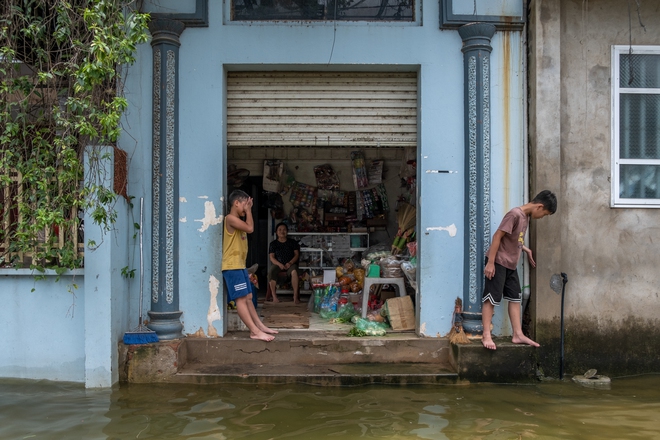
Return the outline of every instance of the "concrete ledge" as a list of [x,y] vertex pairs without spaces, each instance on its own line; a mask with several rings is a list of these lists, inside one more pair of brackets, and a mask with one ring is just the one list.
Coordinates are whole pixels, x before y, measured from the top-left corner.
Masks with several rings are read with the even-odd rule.
[[47,269],[42,272],[35,269],[25,268],[0,268],[0,276],[31,276],[56,277],[58,276],[62,277],[83,276],[85,272],[84,268],[66,270],[64,273],[59,274],[53,269]]
[[457,363],[457,371],[460,379],[472,382],[489,382],[498,383],[529,382],[536,381],[536,357],[535,348],[527,345],[512,344],[509,339],[495,339],[497,350],[489,350],[483,347],[479,339],[465,345],[452,345],[452,350]]
[[171,382],[195,384],[242,384],[265,385],[302,384],[318,386],[358,386],[374,384],[393,385],[446,385],[459,383],[457,374],[437,364],[393,364],[378,364],[302,365],[234,365],[230,366],[196,365],[189,364],[173,378]]
[[449,359],[451,352],[448,341],[418,337],[412,333],[389,334],[382,338],[349,338],[343,335],[306,332],[280,332],[277,340],[269,343],[250,339],[248,333],[238,332],[223,338],[191,338],[140,345],[119,345],[120,382],[137,383],[232,383],[277,384],[303,383],[315,385],[350,386],[368,384],[410,385],[415,384],[452,384],[457,382],[458,377]]

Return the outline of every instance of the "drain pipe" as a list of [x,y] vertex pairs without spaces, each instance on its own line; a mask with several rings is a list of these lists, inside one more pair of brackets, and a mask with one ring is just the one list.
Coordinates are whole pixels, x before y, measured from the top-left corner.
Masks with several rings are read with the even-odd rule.
[[[529,192],[529,146],[527,126],[528,122],[528,104],[526,99],[523,99],[523,114],[524,122],[522,127],[523,143],[523,203],[529,203]],[[530,271],[529,261],[523,257],[523,280],[521,314],[521,325],[524,318],[524,314],[528,304],[531,294]],[[526,29],[522,34],[522,53],[527,54],[527,34]],[[527,90],[528,84],[527,73],[523,76],[523,90]],[[527,72],[527,57],[523,55],[523,72]],[[529,244],[529,227],[526,232],[525,242]],[[527,22],[524,26],[527,27]]]
[[561,290],[561,300],[560,323],[560,356],[559,377],[561,381],[563,378],[564,356],[564,307],[565,287],[568,281],[567,274],[562,272],[560,275],[556,274],[551,275],[550,284],[551,289],[559,294]]
[[560,343],[561,348],[560,359],[560,368],[559,375],[561,380],[563,379],[564,357],[564,304],[565,288],[567,281],[567,274],[562,272],[561,274],[562,280],[561,305],[561,311],[560,326],[561,330]]

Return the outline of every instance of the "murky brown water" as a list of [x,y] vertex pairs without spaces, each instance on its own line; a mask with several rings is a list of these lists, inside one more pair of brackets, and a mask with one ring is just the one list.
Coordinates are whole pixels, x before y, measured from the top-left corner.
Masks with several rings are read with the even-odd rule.
[[76,384],[58,384],[28,381],[0,381],[0,439],[262,439],[375,438],[400,439],[660,439],[660,375],[613,380],[611,389],[606,391],[584,388],[570,382],[529,385],[471,385],[467,386],[323,388],[304,386],[235,386],[128,385],[105,391],[87,390]]

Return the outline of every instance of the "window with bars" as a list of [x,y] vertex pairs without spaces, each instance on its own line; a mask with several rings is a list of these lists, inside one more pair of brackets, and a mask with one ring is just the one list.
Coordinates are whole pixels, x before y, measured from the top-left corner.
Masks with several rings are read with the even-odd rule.
[[[46,256],[53,253],[47,251],[57,249],[72,253],[71,257],[76,261],[76,267],[82,267],[84,252],[84,236],[83,211],[72,207],[63,209],[62,216],[69,226],[61,226],[55,222],[47,226],[39,229],[36,240],[29,249],[18,248],[12,239],[18,234],[25,234],[25,228],[35,227],[36,221],[30,216],[31,212],[39,209],[35,194],[25,182],[20,172],[12,169],[4,173],[0,182],[0,222],[2,226],[0,230],[0,268],[7,267],[15,268],[28,267],[32,265],[43,266],[57,266],[60,262],[55,258]],[[26,202],[26,206],[21,210],[18,205],[19,200]]]
[[613,46],[612,57],[612,119],[612,193],[611,202],[613,207],[660,207],[660,46]]
[[231,21],[313,20],[318,21],[394,21],[411,22],[415,20],[414,8],[415,4],[413,0],[276,0],[231,0]]

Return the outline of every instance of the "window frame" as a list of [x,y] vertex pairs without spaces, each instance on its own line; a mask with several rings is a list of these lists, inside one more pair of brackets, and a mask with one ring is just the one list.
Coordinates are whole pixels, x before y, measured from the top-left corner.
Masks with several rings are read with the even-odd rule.
[[399,21],[393,20],[383,21],[379,20],[375,21],[365,20],[320,20],[298,19],[249,20],[236,20],[232,19],[232,0],[223,0],[223,25],[242,26],[290,26],[296,24],[311,26],[327,27],[344,26],[385,26],[390,27],[394,26],[399,27],[417,27],[422,25],[422,17],[421,19],[422,10],[421,6],[422,0],[414,0],[413,14],[415,19],[411,21]]
[[660,46],[638,45],[612,45],[612,59],[611,114],[611,199],[610,204],[612,208],[660,208],[660,198],[650,199],[620,197],[620,166],[625,165],[649,165],[660,166],[660,159],[620,159],[620,94],[653,94],[660,95],[660,88],[626,88],[620,87],[620,55],[631,53],[641,55],[656,55],[660,58]]

